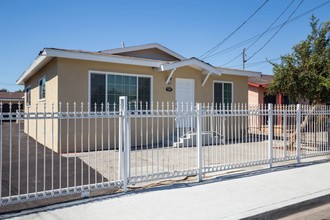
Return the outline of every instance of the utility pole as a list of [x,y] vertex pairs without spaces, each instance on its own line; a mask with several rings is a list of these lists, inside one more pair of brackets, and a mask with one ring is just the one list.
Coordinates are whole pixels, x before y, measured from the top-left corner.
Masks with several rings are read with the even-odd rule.
[[246,48],[243,48],[242,56],[242,60],[243,70],[245,70],[245,64],[247,60],[246,59]]

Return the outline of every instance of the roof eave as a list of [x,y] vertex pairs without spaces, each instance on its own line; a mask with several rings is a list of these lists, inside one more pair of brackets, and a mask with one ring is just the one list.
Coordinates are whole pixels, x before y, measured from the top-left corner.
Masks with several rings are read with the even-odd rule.
[[95,54],[80,52],[66,51],[55,49],[49,48],[45,48],[42,52],[34,61],[29,67],[21,76],[17,81],[17,85],[23,85],[26,80],[28,79],[39,70],[48,62],[53,58],[57,57],[60,58],[76,59],[103,62],[133,65],[152,67],[158,67],[166,61],[161,61],[144,59],[127,57],[120,56],[114,55],[109,55]]
[[29,67],[27,68],[16,82],[17,85],[24,85],[24,82],[34,74],[40,69],[42,68],[42,66],[49,62],[51,58],[49,57],[45,54],[45,50],[43,50],[37,57]]
[[77,59],[82,60],[105,62],[122,64],[135,65],[153,67],[157,67],[161,64],[165,62],[166,61],[151,60],[139,58],[126,57],[122,56],[112,55],[96,54],[79,52],[67,51],[52,49],[46,49],[47,56],[63,58]]
[[240,76],[255,77],[260,77],[262,73],[260,72],[252,71],[242,70],[226,68],[217,67],[217,69],[218,69],[223,73],[221,74],[234,75]]
[[24,101],[24,98],[18,99],[9,99],[3,98],[5,99],[0,98],[0,103],[4,101],[9,102],[19,102]]
[[180,60],[185,60],[186,58],[179,54],[157,43],[150,43],[152,44],[147,44],[135,46],[131,46],[127,47],[114,49],[106,50],[103,51],[104,53],[113,54],[129,52],[140,50],[150,49],[152,48],[156,48],[176,58]]
[[166,71],[179,68],[184,66],[188,66],[197,67],[197,69],[203,70],[203,72],[207,72],[211,73],[215,75],[221,76],[222,72],[219,70],[210,65],[203,62],[197,59],[196,59],[193,58],[178,62],[168,63],[160,65],[159,70],[162,71]]

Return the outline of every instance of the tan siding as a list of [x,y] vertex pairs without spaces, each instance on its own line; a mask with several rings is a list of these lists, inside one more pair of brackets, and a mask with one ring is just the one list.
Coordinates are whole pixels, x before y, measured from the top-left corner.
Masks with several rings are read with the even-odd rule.
[[[62,102],[62,111],[66,111],[66,103],[70,104],[70,111],[73,111],[73,103],[77,102],[77,111],[80,111],[80,103],[83,102],[85,111],[87,111],[89,79],[89,71],[98,71],[148,75],[152,76],[153,82],[153,102],[162,102],[164,101],[175,102],[175,86],[176,78],[195,79],[195,102],[211,103],[213,100],[213,81],[224,81],[233,82],[234,97],[233,101],[236,103],[247,103],[248,99],[248,92],[247,77],[241,76],[223,75],[219,77],[215,76],[210,76],[205,85],[201,85],[206,75],[201,73],[201,71],[191,67],[184,67],[176,70],[169,85],[166,85],[165,82],[170,72],[161,72],[149,67],[115,64],[99,62],[65,59],[59,58],[50,63],[37,74],[27,82],[27,86],[31,84],[31,101],[33,106],[37,103],[44,104],[38,100],[38,80],[44,75],[46,75],[46,93],[47,111],[51,110],[51,103],[55,104],[54,110],[57,111],[59,102]],[[66,126],[67,121],[63,119],[60,127],[57,120],[46,120],[46,134],[51,133],[51,123],[54,123],[54,145],[52,145],[52,137],[47,135],[46,142],[47,147],[51,148],[54,146],[54,151],[59,151],[58,146],[62,145],[62,152],[70,151],[74,150],[75,137],[74,132],[74,120],[69,120],[69,139],[67,140]],[[81,119],[76,121],[76,130],[77,134],[76,139],[77,149],[81,149],[81,140],[84,143],[83,149],[87,151],[88,143],[88,120],[84,120],[83,138],[81,139]],[[97,120],[97,143],[95,147],[95,121],[96,120],[92,120],[90,130],[90,146],[93,150],[96,147],[100,149],[102,147],[100,139],[102,133],[101,120]],[[42,119],[38,125],[38,141],[43,142],[43,122]],[[35,132],[35,124],[30,120],[29,127],[29,132],[32,137],[36,137]],[[104,139],[103,146],[108,146],[107,138],[108,130],[105,126],[103,130]],[[114,132],[119,129],[111,121],[110,126],[110,132]],[[147,139],[141,140],[139,136],[136,144],[145,143]],[[109,143],[110,147],[115,147],[113,136]],[[173,92],[167,92],[165,87],[173,87]],[[152,125],[148,122],[149,127],[148,130],[152,134]],[[148,143],[151,143],[152,138],[150,134]],[[63,136],[59,144],[59,135]],[[31,111],[36,109],[31,107]]]
[[[58,91],[58,77],[57,73],[58,69],[57,63],[58,65],[57,59],[54,59],[47,65],[31,78],[25,82],[25,87],[31,86],[31,105],[27,107],[25,99],[25,112],[36,112],[38,106],[38,112],[44,112],[44,106],[46,106],[46,112],[58,111]],[[39,143],[44,144],[50,148],[54,147],[55,152],[57,149],[58,140],[58,136],[57,129],[58,129],[57,120],[52,120],[48,119],[44,120],[40,118],[37,124],[35,119],[25,120],[24,124],[25,124],[24,128],[25,132],[29,134],[32,138],[37,139]],[[42,77],[46,77],[46,89],[45,100],[39,100],[39,91],[38,82]]]
[[254,105],[259,103],[259,88],[258,88],[254,86],[249,85],[248,88],[248,102],[249,104],[253,104]]
[[[204,86],[201,85],[203,80],[206,75],[202,74],[199,70],[189,67],[185,67],[177,69],[174,74],[170,84],[166,86],[165,82],[170,72],[160,72],[149,67],[144,67],[128,65],[113,64],[98,62],[86,61],[63,59],[59,59],[59,82],[60,88],[58,92],[59,101],[63,103],[69,102],[70,103],[76,102],[79,103],[81,102],[88,103],[88,73],[90,70],[121,73],[151,75],[153,78],[153,102],[170,101],[170,102],[175,101],[175,79],[180,78],[195,79],[195,102],[202,102],[207,103],[213,101],[213,81],[228,81],[234,83],[234,103],[247,103],[248,99],[248,90],[247,77],[243,76],[221,75],[223,76],[210,76],[208,80]],[[173,88],[173,92],[166,92],[166,87],[170,86]]]

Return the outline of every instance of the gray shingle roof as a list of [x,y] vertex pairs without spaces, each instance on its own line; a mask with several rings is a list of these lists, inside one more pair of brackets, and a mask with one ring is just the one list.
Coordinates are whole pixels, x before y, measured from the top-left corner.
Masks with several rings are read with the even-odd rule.
[[14,100],[21,99],[23,100],[24,94],[23,92],[0,92],[0,100],[3,99],[7,99],[5,100],[12,99]]

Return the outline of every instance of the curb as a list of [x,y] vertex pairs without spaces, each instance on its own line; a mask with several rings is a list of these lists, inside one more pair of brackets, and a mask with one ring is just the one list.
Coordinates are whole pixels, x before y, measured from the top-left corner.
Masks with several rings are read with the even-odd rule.
[[281,218],[310,209],[318,207],[325,204],[330,203],[330,194],[329,194],[318,197],[310,199],[290,205],[276,209],[268,211],[251,216],[243,218],[242,219],[246,220],[250,220],[259,219],[257,220],[264,219],[277,219]]

